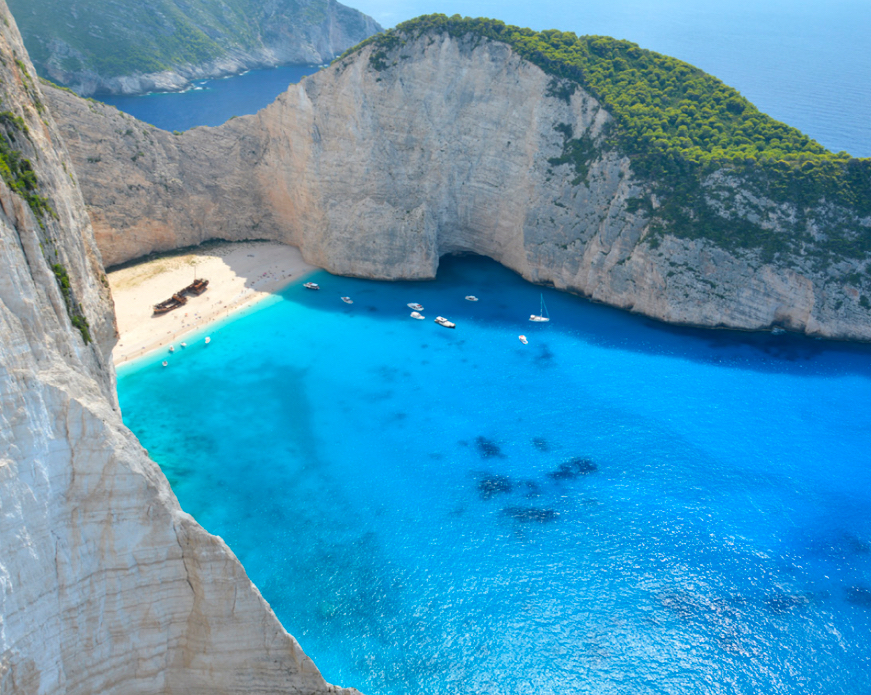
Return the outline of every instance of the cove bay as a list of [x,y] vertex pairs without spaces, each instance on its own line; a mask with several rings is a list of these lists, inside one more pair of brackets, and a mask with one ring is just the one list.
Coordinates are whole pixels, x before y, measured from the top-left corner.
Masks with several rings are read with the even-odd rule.
[[0,689],[4,695],[242,695],[292,693],[307,695],[868,695],[871,685],[871,138],[870,6],[866,0],[660,0],[618,0],[599,4],[362,0],[358,10],[334,0],[112,0],[4,0],[0,28]]
[[[802,693],[818,688],[828,692],[865,693],[871,685],[871,527],[867,513],[871,486],[866,454],[871,444],[871,349],[794,337],[674,328],[526,283],[489,260],[445,258],[435,283],[380,283],[314,274],[322,291],[310,292],[298,283],[240,317],[210,329],[210,346],[198,335],[162,369],[163,353],[119,369],[119,391],[126,422],[163,467],[184,509],[229,543],[282,621],[331,682],[355,683],[365,693],[647,693],[655,680],[657,692]],[[531,324],[542,294],[553,321]],[[410,301],[422,303],[427,322],[408,318]],[[458,323],[453,332],[431,323],[436,312]]]
[[[332,683],[352,684],[367,693],[783,693],[830,692],[864,694],[871,688],[871,471],[871,349],[784,334],[757,334],[672,327],[530,284],[487,259],[444,257],[434,283],[380,283],[315,273],[321,292],[307,292],[299,282],[230,320],[196,335],[162,367],[163,352],[119,369],[119,393],[125,420],[166,474],[184,509],[229,544],[282,622]],[[802,129],[827,147],[861,156],[871,153],[866,121],[868,56],[833,63],[835,35],[845,46],[864,42],[866,12],[783,11],[774,3],[749,16],[657,7],[629,2],[565,19],[547,2],[538,14],[503,18],[530,26],[612,34],[695,63],[739,89],[763,110]],[[257,110],[313,69],[279,69],[201,83],[189,93],[105,99],[134,115],[169,130],[212,124]],[[544,326],[527,322],[543,298],[553,320]],[[362,6],[387,25],[394,8]],[[424,304],[426,321],[410,320],[408,302]],[[432,324],[437,313],[457,323],[454,332]],[[492,5],[462,14],[499,15]]]

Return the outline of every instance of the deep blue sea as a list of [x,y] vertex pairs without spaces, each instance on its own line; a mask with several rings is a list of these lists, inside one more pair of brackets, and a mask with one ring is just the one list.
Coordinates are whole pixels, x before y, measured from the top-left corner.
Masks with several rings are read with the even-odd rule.
[[[186,511],[229,543],[281,620],[331,682],[355,686],[368,695],[767,694],[868,694],[871,685],[871,348],[794,337],[674,328],[558,292],[532,286],[489,260],[445,257],[435,282],[380,283],[315,273],[321,292],[306,291],[298,283],[233,320],[188,340],[188,349],[154,356],[119,370],[119,394],[126,421],[164,470]],[[542,295],[553,321],[535,325],[526,319],[539,308]],[[408,301],[424,304],[426,321],[409,319]],[[457,322],[455,331],[436,326],[431,319],[438,313]]]
[[183,131],[198,126],[218,126],[235,116],[252,114],[266,107],[291,84],[299,82],[301,78],[319,70],[319,66],[285,66],[272,69],[252,70],[237,76],[197,81],[185,92],[163,92],[134,96],[100,96],[100,100],[134,116],[161,129]]
[[[871,2],[865,0],[611,0],[595,2],[496,0],[358,0],[347,3],[371,15],[386,27],[419,15],[433,12],[490,17],[539,30],[555,28],[580,34],[600,34],[633,41],[646,48],[679,58],[706,70],[741,92],[766,113],[805,132],[833,151],[844,150],[856,156],[871,157],[871,49]],[[184,130],[197,125],[217,125],[234,115],[254,114],[304,74],[282,67],[276,71],[254,71],[240,78],[197,84],[205,89],[188,93],[104,99],[139,118],[167,130]]]

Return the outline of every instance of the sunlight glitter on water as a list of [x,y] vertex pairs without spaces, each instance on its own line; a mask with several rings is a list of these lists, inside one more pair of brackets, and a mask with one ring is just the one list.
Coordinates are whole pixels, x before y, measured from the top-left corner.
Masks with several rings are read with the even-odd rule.
[[[317,274],[321,293],[292,286],[281,297],[211,331],[212,343],[173,356],[168,370],[158,367],[163,356],[120,370],[119,392],[126,421],[164,469],[184,509],[229,543],[277,614],[330,681],[369,693],[744,693],[867,692],[871,683],[871,479],[867,453],[871,448],[871,350],[791,337],[677,329],[544,289],[552,323],[529,324],[542,291],[486,259],[445,259],[433,283],[379,283]],[[408,319],[412,300],[424,304],[427,321]],[[441,329],[430,320],[438,313],[458,323],[456,330]]]

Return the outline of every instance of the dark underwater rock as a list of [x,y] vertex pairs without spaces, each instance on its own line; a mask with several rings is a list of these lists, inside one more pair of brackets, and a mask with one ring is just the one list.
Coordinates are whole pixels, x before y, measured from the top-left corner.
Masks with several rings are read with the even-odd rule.
[[568,461],[563,463],[554,471],[547,474],[548,477],[554,480],[567,480],[574,479],[582,475],[586,475],[598,471],[598,467],[590,458],[576,457]]
[[538,352],[535,357],[536,362],[540,365],[545,366],[549,366],[553,363],[554,354],[546,344],[542,344]]
[[548,442],[545,438],[541,437],[536,437],[532,439],[533,446],[539,451],[546,452],[550,450],[550,447]]
[[848,603],[865,608],[871,608],[871,589],[864,587],[859,587],[855,586],[846,589],[846,596]]
[[494,495],[511,493],[513,489],[513,483],[508,477],[499,475],[487,475],[480,480],[478,484],[478,490],[480,495],[483,500],[490,500]]
[[519,522],[524,523],[547,523],[555,520],[560,515],[554,510],[529,507],[509,507],[502,510],[503,514],[510,517]]
[[476,437],[476,446],[481,457],[484,458],[493,458],[495,457],[504,458],[504,455],[501,451],[500,447],[493,441],[482,436]]

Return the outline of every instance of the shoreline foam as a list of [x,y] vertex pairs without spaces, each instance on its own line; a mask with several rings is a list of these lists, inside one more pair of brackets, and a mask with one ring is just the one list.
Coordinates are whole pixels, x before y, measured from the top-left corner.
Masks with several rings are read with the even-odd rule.
[[[167,255],[107,273],[114,300],[119,334],[119,340],[113,352],[113,361],[116,366],[145,356],[157,350],[182,341],[186,336],[278,292],[292,282],[297,281],[318,269],[305,262],[298,248],[273,242],[229,242],[196,249],[182,255]],[[167,298],[192,282],[194,276],[210,280],[208,290],[202,295],[189,298],[187,305],[163,315],[153,316],[153,305]]]

